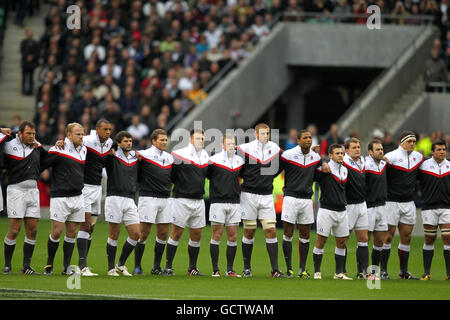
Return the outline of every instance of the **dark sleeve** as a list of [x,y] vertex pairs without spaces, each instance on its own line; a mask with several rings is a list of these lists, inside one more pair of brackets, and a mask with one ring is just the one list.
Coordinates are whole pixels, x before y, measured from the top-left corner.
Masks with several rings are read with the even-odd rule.
[[324,174],[322,171],[321,164],[319,165],[321,166],[317,166],[315,170],[314,179],[312,180],[319,182],[320,182],[321,179]]
[[273,176],[276,177],[285,169],[284,166],[284,162],[281,157],[281,155],[283,151],[281,149],[280,152],[278,156],[278,169],[275,175]]
[[58,159],[59,158],[57,154],[52,152],[48,152],[44,150],[42,150],[43,154],[41,154],[41,172],[48,168],[53,166],[57,163]]
[[210,163],[208,165],[207,175],[206,173],[206,179],[207,177],[210,181],[213,174],[214,165]]

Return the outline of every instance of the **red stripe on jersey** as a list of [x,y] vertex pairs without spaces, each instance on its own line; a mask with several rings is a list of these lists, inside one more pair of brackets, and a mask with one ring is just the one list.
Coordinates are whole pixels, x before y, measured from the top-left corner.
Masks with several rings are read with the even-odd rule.
[[6,157],[17,160],[20,160],[21,161],[25,159],[25,158],[20,157],[9,154],[6,154]]
[[347,181],[347,177],[346,179],[341,181],[340,178],[336,177],[333,173],[330,173],[333,178],[340,183],[344,183]]
[[273,156],[270,158],[264,161],[262,161],[259,159],[249,154],[244,151],[238,146],[238,149],[246,156],[256,161],[260,164],[264,164],[268,163],[276,157],[281,153],[281,149]]
[[147,157],[142,156],[142,159],[147,162],[151,163],[163,169],[168,169],[172,167],[172,164],[165,166],[162,165],[156,162],[146,158]]
[[450,174],[450,171],[442,174],[440,175],[434,172],[421,169],[418,170],[426,174],[428,174],[434,176],[438,178],[442,178]]
[[92,148],[86,146],[87,150],[92,152],[96,154],[101,157],[104,157],[108,155],[109,153],[109,149],[107,152],[103,153],[103,154]]
[[359,173],[363,173],[365,171],[365,167],[364,167],[360,170],[353,167],[344,162],[341,163],[347,168],[355,171]]
[[192,160],[187,159],[176,154],[177,153],[172,152],[172,155],[176,157],[185,162],[187,162],[196,166],[199,168],[203,168],[208,166],[208,163],[206,163],[202,165],[198,164]]
[[382,175],[386,168],[386,167],[385,165],[381,171],[366,170],[367,173],[370,173],[378,175]]
[[222,165],[221,165],[210,160],[209,163],[216,166],[227,170],[231,172],[234,172],[240,170],[242,167],[242,165],[238,167],[233,169],[229,167]]
[[128,163],[116,156],[115,156],[120,162],[127,166],[132,166],[136,164],[137,162],[137,160],[133,161],[135,162],[129,163]]
[[76,161],[82,164],[85,164],[85,160],[81,160],[66,154],[60,153],[56,151],[49,151],[48,153],[52,154],[56,154],[60,156],[68,158]]
[[387,165],[388,165],[393,168],[406,172],[411,172],[415,170],[424,160],[423,159],[418,163],[414,166],[414,167],[410,169],[405,169],[407,168],[402,167],[387,163]]
[[0,138],[0,143],[2,143],[7,137],[7,135],[3,135],[5,136],[1,139]]
[[284,161],[292,164],[303,168],[307,168],[311,166],[316,165],[318,163],[320,163],[320,160],[311,163],[306,165],[303,165],[300,163],[290,160],[287,159],[282,156],[281,157],[283,161]]

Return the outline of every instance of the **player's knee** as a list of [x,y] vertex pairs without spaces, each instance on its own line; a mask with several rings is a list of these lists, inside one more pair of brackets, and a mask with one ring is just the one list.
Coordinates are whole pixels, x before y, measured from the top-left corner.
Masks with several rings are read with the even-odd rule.
[[445,245],[450,245],[450,228],[445,228],[441,229],[441,237]]
[[131,239],[136,241],[139,240],[140,234],[138,231],[133,231],[129,233],[129,236]]
[[34,239],[32,240],[36,239],[37,233],[37,228],[38,227],[34,228],[28,231],[30,232],[27,232],[27,237],[30,239]]
[[255,220],[243,220],[244,229],[252,230],[256,230],[257,226],[257,221]]
[[263,219],[262,218],[261,223],[263,230],[274,229],[276,225],[276,220],[274,219]]
[[12,240],[15,240],[17,237],[20,231],[20,227],[16,228],[10,228],[8,234],[8,238]]

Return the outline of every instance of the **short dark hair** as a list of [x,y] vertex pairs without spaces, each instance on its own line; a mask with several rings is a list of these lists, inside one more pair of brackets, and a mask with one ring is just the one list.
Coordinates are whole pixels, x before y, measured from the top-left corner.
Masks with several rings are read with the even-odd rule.
[[111,124],[111,122],[103,118],[101,119],[99,119],[96,123],[96,128],[98,128],[103,124]]
[[441,139],[437,139],[432,142],[431,150],[434,151],[435,151],[435,147],[438,146],[444,145],[446,150],[447,148],[447,146],[445,140]]
[[201,129],[197,128],[195,129],[191,129],[190,132],[190,137],[191,137],[196,133],[204,134],[204,129]]
[[32,129],[35,129],[35,124],[33,122],[27,121],[26,120],[22,122],[19,127],[19,132],[23,133],[26,127],[28,127]]
[[157,140],[160,135],[164,135],[168,136],[167,132],[165,130],[161,129],[155,129],[152,133],[150,137],[151,142],[152,141]]
[[383,144],[381,140],[376,138],[374,139],[373,140],[369,142],[368,146],[368,150],[372,150],[373,152],[373,146],[376,144]]
[[356,143],[361,144],[359,139],[354,137],[352,137],[345,141],[345,149],[349,149],[349,148],[352,143]]
[[329,146],[328,150],[328,154],[333,154],[334,149],[341,148],[342,150],[343,146],[340,144],[333,144]]
[[307,129],[301,129],[303,130],[299,130],[297,134],[297,139],[301,139],[302,135],[305,133],[309,133],[311,132]]
[[131,138],[132,140],[132,135],[127,131],[121,131],[117,133],[115,137],[115,141],[118,143],[121,143],[124,138]]

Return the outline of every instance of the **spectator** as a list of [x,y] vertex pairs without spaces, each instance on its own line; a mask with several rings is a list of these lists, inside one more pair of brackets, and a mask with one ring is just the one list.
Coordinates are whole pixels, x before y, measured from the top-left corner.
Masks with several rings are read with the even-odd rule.
[[201,89],[199,81],[195,81],[193,89],[189,92],[189,99],[196,105],[202,102],[207,96],[206,92]]
[[285,146],[285,150],[291,149],[297,146],[297,138],[298,130],[296,129],[290,129],[289,131],[288,138],[286,141]]
[[122,114],[122,116],[126,123],[130,121],[133,114],[134,115],[137,111],[137,105],[138,101],[136,96],[131,86],[127,86],[125,89],[124,94],[120,99],[119,103],[120,105],[120,110]]
[[89,61],[93,56],[97,58],[99,61],[103,61],[106,57],[106,53],[105,48],[101,45],[101,41],[100,37],[95,37],[92,39],[92,43],[89,44],[85,47],[84,52],[84,60]]
[[219,28],[217,28],[216,24],[214,21],[210,21],[208,24],[208,28],[204,33],[205,37],[207,42],[210,47],[214,45],[218,45],[222,34],[222,30]]
[[427,84],[427,91],[439,91],[442,89],[429,86],[428,83],[433,82],[447,82],[447,67],[442,59],[439,58],[439,49],[434,46],[431,52],[431,56],[427,59],[424,79]]
[[268,36],[270,31],[268,27],[262,22],[264,22],[262,16],[258,15],[255,18],[255,22],[251,27],[255,36],[259,39],[263,39]]
[[335,21],[340,22],[349,22],[351,21],[350,16],[352,11],[350,6],[347,1],[348,0],[339,0],[334,8],[333,12],[335,15]]
[[114,100],[118,100],[120,97],[120,90],[118,86],[114,83],[113,78],[111,75],[106,75],[108,76],[105,76],[103,84],[102,84],[95,89],[94,89],[93,93],[96,99],[99,101],[104,99],[107,93],[111,93]]
[[318,137],[318,131],[316,125],[312,124],[309,124],[307,127],[307,131],[308,129],[312,136],[312,146],[318,146],[320,143],[320,141]]
[[20,50],[22,57],[21,61],[22,71],[22,94],[27,95],[33,95],[34,75],[34,71],[38,65],[39,55],[40,50],[39,45],[36,40],[33,39],[33,30],[30,28],[26,28],[26,39],[22,40],[20,46]]
[[385,132],[383,144],[384,154],[386,154],[396,149],[397,147],[397,145],[393,142],[393,138],[391,133],[389,132]]
[[140,116],[138,115],[133,115],[131,120],[131,124],[127,129],[128,133],[129,131],[133,138],[133,139],[137,141],[141,139],[149,134],[149,129],[147,125],[141,122]]
[[328,147],[333,144],[339,144],[343,145],[344,144],[344,140],[339,136],[339,126],[335,123],[333,123],[330,127],[329,133],[328,137],[324,140],[322,141],[320,149],[320,153],[322,157],[326,157],[328,154]]

